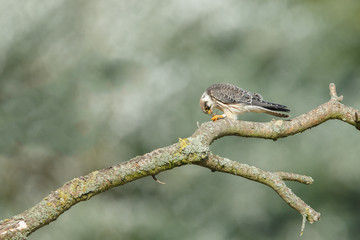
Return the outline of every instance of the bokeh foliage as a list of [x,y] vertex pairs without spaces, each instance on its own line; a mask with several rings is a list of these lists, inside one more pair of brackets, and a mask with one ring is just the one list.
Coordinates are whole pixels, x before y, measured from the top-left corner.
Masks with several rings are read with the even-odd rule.
[[[180,138],[190,136],[196,128],[196,123],[210,120],[199,110],[198,101],[203,91],[212,83],[228,82],[262,94],[266,99],[289,106],[294,117],[310,110],[329,99],[328,84],[334,81],[340,94],[344,95],[344,103],[359,109],[360,69],[360,1],[292,1],[224,0],[220,1],[186,0],[159,1],[117,0],[96,1],[72,0],[35,1],[1,0],[0,31],[0,192],[0,218],[7,218],[27,209],[68,180],[95,170],[110,166],[175,142]],[[301,220],[299,214],[288,207],[274,192],[262,185],[232,176],[216,173],[194,166],[186,166],[158,175],[167,185],[160,185],[147,178],[107,192],[74,207],[55,222],[37,231],[29,239],[294,239],[299,235]],[[323,215],[321,221],[306,228],[303,239],[356,239],[360,237],[359,223],[360,177],[359,148],[359,134],[354,128],[339,121],[331,121],[301,134],[274,142],[268,140],[227,137],[215,142],[211,150],[216,154],[273,171],[290,171],[312,175],[316,182],[310,186],[291,184],[293,190]],[[249,114],[240,119],[255,121],[270,121],[272,116]]]

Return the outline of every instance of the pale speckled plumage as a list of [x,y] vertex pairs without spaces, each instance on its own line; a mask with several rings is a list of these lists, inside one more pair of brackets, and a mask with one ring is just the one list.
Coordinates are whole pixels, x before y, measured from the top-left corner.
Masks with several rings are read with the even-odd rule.
[[214,84],[207,88],[200,100],[200,106],[203,111],[208,114],[214,114],[212,109],[216,108],[224,112],[224,116],[223,114],[222,117],[227,117],[232,119],[236,119],[238,115],[247,112],[251,112],[264,113],[279,117],[289,117],[289,115],[284,113],[280,113],[277,111],[284,112],[288,112],[290,111],[287,107],[283,105],[270,102],[264,101],[262,96],[260,94],[247,91],[234,85],[230,84],[225,84],[221,83],[219,84]]

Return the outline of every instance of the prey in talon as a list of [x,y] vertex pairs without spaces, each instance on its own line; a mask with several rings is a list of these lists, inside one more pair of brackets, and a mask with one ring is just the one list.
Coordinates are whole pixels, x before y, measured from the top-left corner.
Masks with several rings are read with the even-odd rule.
[[[200,106],[203,112],[212,116],[211,120],[216,121],[227,117],[231,119],[236,120],[238,115],[248,112],[264,113],[272,115],[277,117],[281,117],[286,118],[291,116],[283,112],[290,112],[290,110],[284,105],[279,104],[266,101],[263,98],[260,94],[247,91],[241,88],[231,84],[220,83],[218,84],[214,84],[207,88],[200,99]],[[225,114],[220,115],[216,115],[213,113],[214,108],[218,109]]]

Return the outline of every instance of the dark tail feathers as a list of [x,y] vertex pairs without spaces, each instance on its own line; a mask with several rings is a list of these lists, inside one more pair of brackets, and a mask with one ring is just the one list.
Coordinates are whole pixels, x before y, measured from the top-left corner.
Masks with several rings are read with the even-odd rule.
[[259,105],[263,107],[264,107],[264,108],[275,111],[288,112],[290,112],[290,110],[287,106],[279,104],[268,102],[264,102],[266,101],[262,102],[263,103]]

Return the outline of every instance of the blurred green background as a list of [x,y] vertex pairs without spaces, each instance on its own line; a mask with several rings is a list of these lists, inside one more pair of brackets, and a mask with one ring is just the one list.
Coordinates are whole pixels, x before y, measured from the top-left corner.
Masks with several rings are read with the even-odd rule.
[[[248,90],[261,93],[266,100],[288,105],[294,118],[329,100],[328,83],[333,82],[337,85],[338,93],[344,95],[343,103],[359,109],[360,69],[360,1],[339,0],[297,1],[222,0],[214,1],[195,0],[145,1],[106,0],[102,1],[80,0],[24,1],[0,0],[0,219],[8,218],[29,208],[68,180],[130,159],[175,142],[192,134],[198,123],[211,120],[199,108],[199,98],[208,86],[217,82],[232,83]],[[31,235],[29,239],[228,239],[299,239],[302,217],[289,207],[270,189],[263,185],[230,175],[212,172],[197,166],[185,166],[157,175],[167,185],[160,185],[148,177],[106,192],[73,207],[54,222]],[[322,214],[320,222],[307,226],[301,239],[360,239],[360,188],[359,133],[354,127],[339,121],[330,121],[304,133],[276,141],[227,137],[217,141],[210,147],[213,153],[270,171],[288,171],[310,175],[316,180],[311,186],[289,183],[292,190]],[[241,120],[270,121],[273,117],[259,114],[242,115]]]

